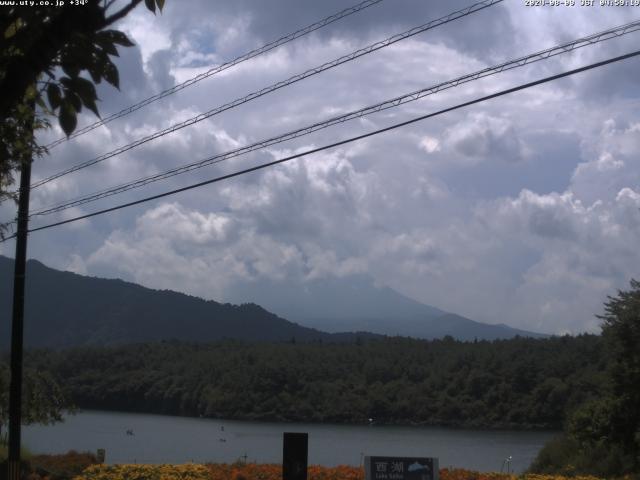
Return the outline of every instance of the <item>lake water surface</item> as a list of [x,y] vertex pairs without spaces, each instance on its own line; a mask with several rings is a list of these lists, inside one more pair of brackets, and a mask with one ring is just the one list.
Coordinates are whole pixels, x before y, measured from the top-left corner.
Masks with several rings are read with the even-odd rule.
[[[342,464],[360,466],[362,455],[394,455],[439,457],[441,467],[452,466],[484,471],[499,471],[505,458],[512,456],[511,471],[520,472],[527,468],[545,442],[553,436],[554,432],[489,431],[427,427],[373,426],[235,421],[139,414],[92,411],[85,411],[66,418],[65,422],[51,426],[32,426],[23,428],[23,442],[33,453],[62,453],[72,449],[80,451],[94,451],[99,448],[106,449],[106,463],[148,463],[233,462],[246,455],[247,461],[262,463],[282,463],[282,432],[307,432],[309,436],[309,464],[332,466]],[[127,430],[131,430],[134,435],[127,435]]]

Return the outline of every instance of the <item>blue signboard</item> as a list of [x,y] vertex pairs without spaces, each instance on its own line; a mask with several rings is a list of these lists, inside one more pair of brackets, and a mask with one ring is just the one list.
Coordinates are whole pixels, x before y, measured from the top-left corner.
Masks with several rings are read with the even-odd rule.
[[365,456],[365,480],[439,480],[438,458],[412,457]]

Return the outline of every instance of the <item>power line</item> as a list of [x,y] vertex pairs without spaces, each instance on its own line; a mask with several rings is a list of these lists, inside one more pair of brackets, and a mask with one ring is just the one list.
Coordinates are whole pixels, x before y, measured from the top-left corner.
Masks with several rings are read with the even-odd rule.
[[399,106],[456,86],[505,71],[520,67],[558,55],[570,52],[578,48],[594,44],[640,30],[640,21],[635,21],[568,42],[553,47],[468,74],[370,106],[267,139],[246,146],[156,174],[142,178],[61,203],[32,213],[30,217],[52,214],[72,207],[81,205],[102,199],[200,168],[225,161],[238,156],[292,139],[297,138],[334,125],[367,115]]
[[[449,112],[532,87],[575,74],[640,55],[640,49],[633,52],[578,68],[504,90],[425,115],[364,134],[346,139],[270,162],[218,177],[141,199],[65,220],[30,229],[29,232],[34,232],[93,217],[151,201],[242,175],[315,153],[363,139],[389,131],[430,118]],[[14,237],[7,237],[4,241]]]
[[286,80],[281,81],[198,115],[182,122],[171,126],[99,156],[76,165],[32,184],[31,189],[36,188],[58,178],[98,163],[168,134],[197,123],[282,88],[340,65],[426,31],[461,18],[499,3],[504,0],[483,0],[470,6],[406,31],[370,45],[334,60],[293,76]]
[[63,137],[45,146],[50,149],[68,140],[84,134],[112,121],[125,116],[146,106],[223,71],[274,49],[346,17],[379,3],[384,0],[366,0],[358,4],[341,11],[260,47],[242,55],[232,60],[219,65],[209,70],[126,108],[80,129],[68,137]]

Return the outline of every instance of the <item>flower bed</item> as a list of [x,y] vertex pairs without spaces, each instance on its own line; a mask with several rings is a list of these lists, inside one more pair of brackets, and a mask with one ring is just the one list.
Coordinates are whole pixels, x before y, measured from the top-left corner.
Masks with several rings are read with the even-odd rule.
[[208,480],[211,478],[209,469],[203,465],[192,464],[174,465],[150,465],[140,464],[130,465],[126,464],[122,465],[102,465],[89,466],[81,475],[74,477],[74,480]]
[[[282,470],[280,465],[270,464],[237,464],[213,464],[201,465],[195,464],[173,465],[94,465],[89,467],[80,475],[73,480],[282,480]],[[594,477],[570,477],[528,474],[520,475],[493,473],[483,473],[459,469],[449,469],[445,468],[440,470],[440,480],[599,480]],[[364,480],[364,472],[362,468],[345,466],[332,467],[310,466],[308,470],[308,480]]]

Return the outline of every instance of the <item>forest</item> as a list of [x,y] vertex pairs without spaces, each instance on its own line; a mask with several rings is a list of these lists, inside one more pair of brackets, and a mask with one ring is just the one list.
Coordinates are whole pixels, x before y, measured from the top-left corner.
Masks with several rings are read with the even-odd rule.
[[[78,347],[66,350],[29,350],[25,358],[27,371],[37,372],[37,378],[60,388],[51,411],[44,408],[51,395],[31,395],[37,412],[56,415],[62,405],[84,408],[235,419],[351,423],[389,423],[484,428],[562,429],[562,434],[544,446],[529,470],[538,473],[573,475],[586,474],[609,478],[640,478],[640,282],[632,279],[630,290],[620,291],[605,302],[600,335],[563,336],[538,339],[519,337],[507,340],[455,341],[451,336],[438,340],[420,340],[398,337],[357,337],[353,343],[330,343],[318,338],[304,343],[292,336],[286,343],[251,343],[229,340],[207,343],[195,343],[173,340],[104,347]],[[7,367],[0,368],[0,423],[5,423]],[[8,359],[0,357],[0,367]]]
[[238,419],[358,423],[366,422],[454,426],[465,427],[562,429],[565,414],[596,395],[605,378],[607,365],[601,337],[592,335],[541,339],[519,338],[508,340],[461,342],[448,338],[429,341],[404,338],[362,339],[352,344],[304,343],[296,342],[261,344],[227,341],[205,344],[166,341],[114,347],[85,347],[61,351],[33,350],[27,354],[27,363],[34,368],[47,371],[57,379],[76,406],[82,408]]

